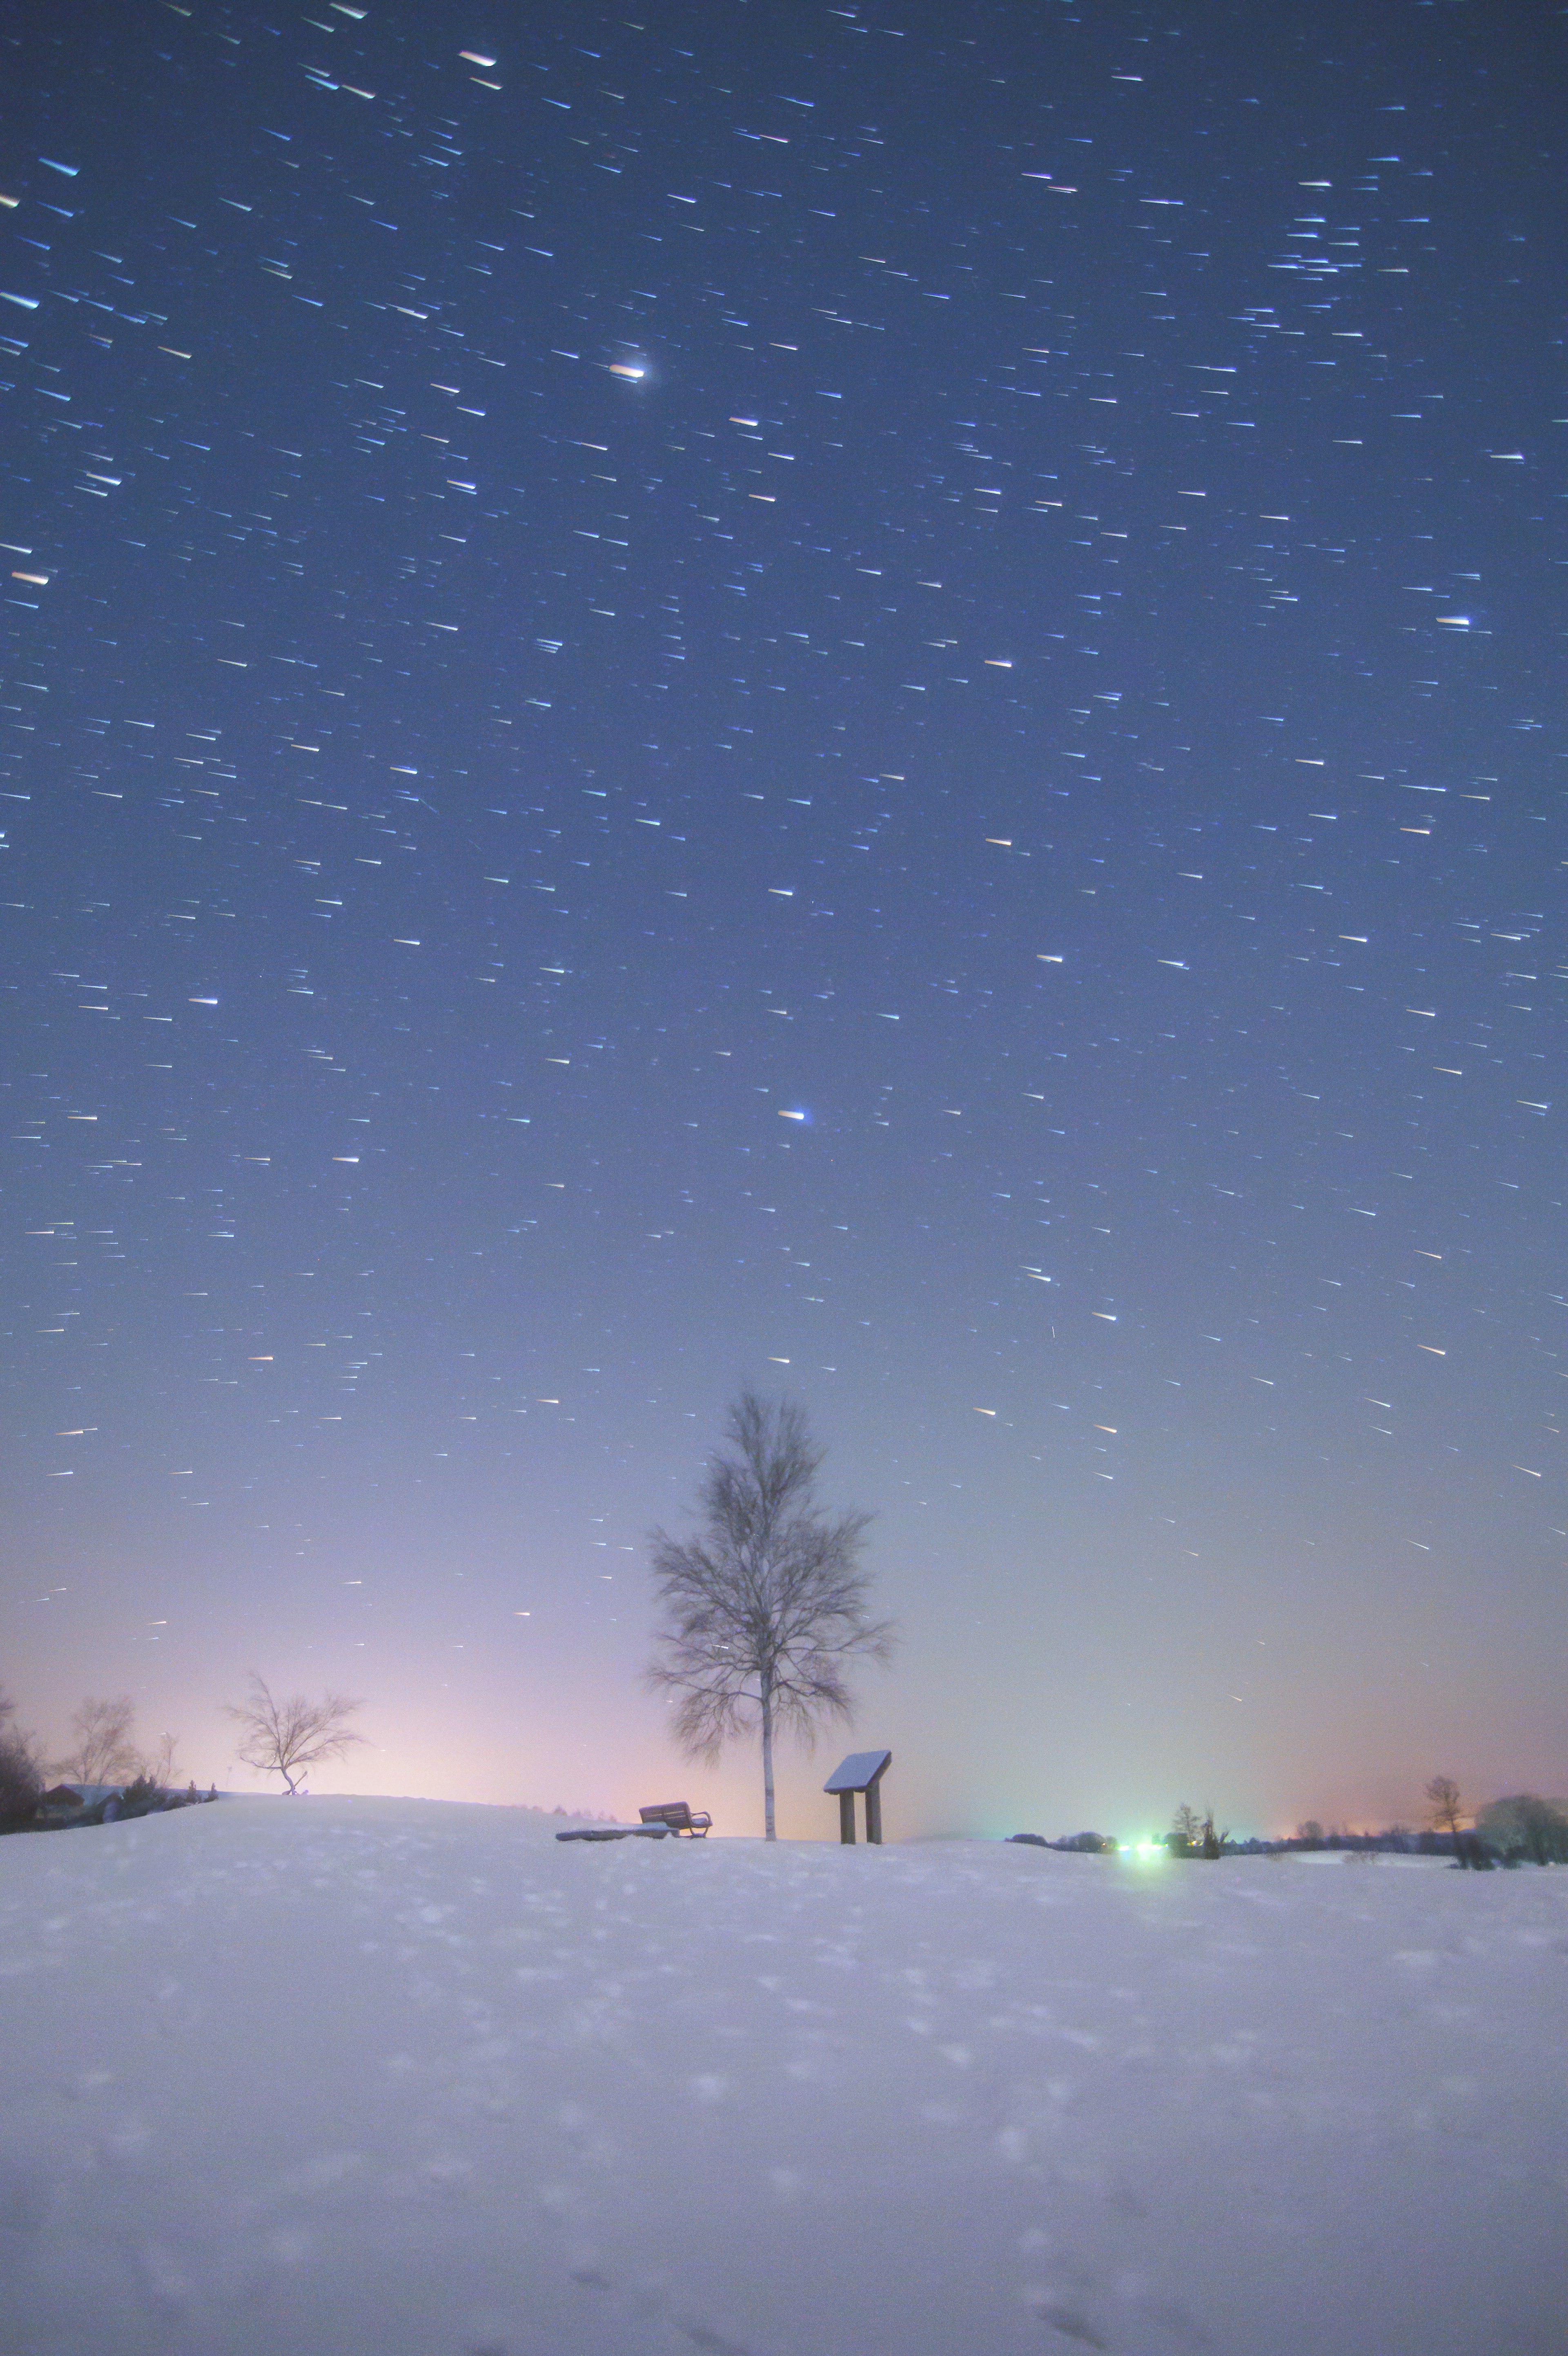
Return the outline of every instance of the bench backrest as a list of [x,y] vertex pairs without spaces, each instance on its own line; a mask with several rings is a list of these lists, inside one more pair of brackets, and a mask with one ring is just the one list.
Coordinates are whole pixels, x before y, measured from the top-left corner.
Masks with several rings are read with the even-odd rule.
[[683,1801],[641,1807],[639,1811],[640,1821],[645,1824],[663,1822],[673,1830],[685,1831],[691,1829],[692,1818],[689,1804]]

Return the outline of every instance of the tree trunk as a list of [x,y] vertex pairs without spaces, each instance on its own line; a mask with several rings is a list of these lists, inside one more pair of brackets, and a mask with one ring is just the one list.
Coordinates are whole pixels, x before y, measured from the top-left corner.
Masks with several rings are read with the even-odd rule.
[[762,1739],[764,1786],[764,1838],[770,1842],[776,1840],[773,1740],[773,1719],[771,1685],[764,1679],[761,1691]]

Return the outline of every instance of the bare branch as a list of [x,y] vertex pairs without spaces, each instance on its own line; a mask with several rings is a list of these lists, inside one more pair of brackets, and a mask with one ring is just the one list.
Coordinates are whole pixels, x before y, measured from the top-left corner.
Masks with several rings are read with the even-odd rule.
[[166,1790],[172,1786],[178,1744],[178,1738],[166,1730],[161,1734],[156,1747],[139,1755],[138,1768],[141,1774],[161,1790]]
[[830,1520],[816,1503],[814,1482],[824,1452],[811,1442],[803,1411],[791,1401],[767,1402],[747,1388],[728,1410],[726,1435],[732,1451],[714,1457],[698,1493],[705,1526],[698,1538],[678,1542],[658,1528],[650,1535],[651,1564],[662,1616],[649,1683],[674,1697],[676,1738],[691,1757],[710,1760],[734,1737],[760,1723],[763,1737],[768,1837],[773,1837],[772,1740],[776,1725],[789,1725],[810,1745],[819,1718],[848,1719],[853,1708],[844,1669],[852,1657],[889,1658],[894,1641],[893,1622],[869,1617],[869,1580],[859,1562],[869,1515],[854,1512]]
[[1470,1812],[1454,1778],[1444,1773],[1433,1777],[1424,1787],[1430,1822],[1436,1829],[1449,1832],[1456,1862],[1462,1868],[1488,1866],[1491,1861],[1477,1836],[1463,1832],[1460,1818]]
[[292,1797],[296,1793],[296,1776],[306,1768],[328,1759],[337,1758],[367,1739],[347,1726],[347,1718],[363,1706],[360,1701],[328,1693],[316,1702],[298,1695],[284,1699],[274,1697],[260,1676],[252,1672],[250,1691],[243,1705],[225,1705],[225,1711],[243,1729],[237,1757],[261,1772],[281,1773]]
[[89,1697],[78,1708],[71,1720],[73,1745],[53,1766],[51,1771],[69,1777],[71,1781],[93,1786],[122,1782],[135,1774],[139,1762],[134,1739],[134,1704],[128,1695],[111,1699]]
[[1430,1821],[1436,1829],[1448,1831],[1457,1843],[1460,1828],[1460,1819],[1467,1812],[1457,1783],[1447,1774],[1434,1775],[1424,1788]]

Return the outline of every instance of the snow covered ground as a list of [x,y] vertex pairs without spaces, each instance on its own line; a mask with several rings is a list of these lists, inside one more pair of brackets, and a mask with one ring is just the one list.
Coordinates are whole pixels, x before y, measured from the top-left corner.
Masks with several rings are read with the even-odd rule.
[[37,2356],[993,2356],[1103,2349],[1147,2356],[1563,2356],[1568,2319],[1568,1869],[1466,1875],[1432,1863],[1250,1859],[1147,1866],[970,1842],[856,1848],[730,1841],[557,1845],[554,1820],[529,1812],[398,1800],[240,1800],[104,1828],[0,1841],[0,2345]]

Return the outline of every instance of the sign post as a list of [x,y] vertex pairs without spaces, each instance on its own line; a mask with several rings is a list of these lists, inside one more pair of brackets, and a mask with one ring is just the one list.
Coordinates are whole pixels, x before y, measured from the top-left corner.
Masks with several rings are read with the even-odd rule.
[[824,1786],[825,1793],[839,1797],[841,1845],[856,1845],[854,1794],[861,1792],[865,1797],[867,1843],[881,1845],[882,1837],[880,1784],[891,1758],[891,1751],[884,1750],[850,1754],[840,1764]]

